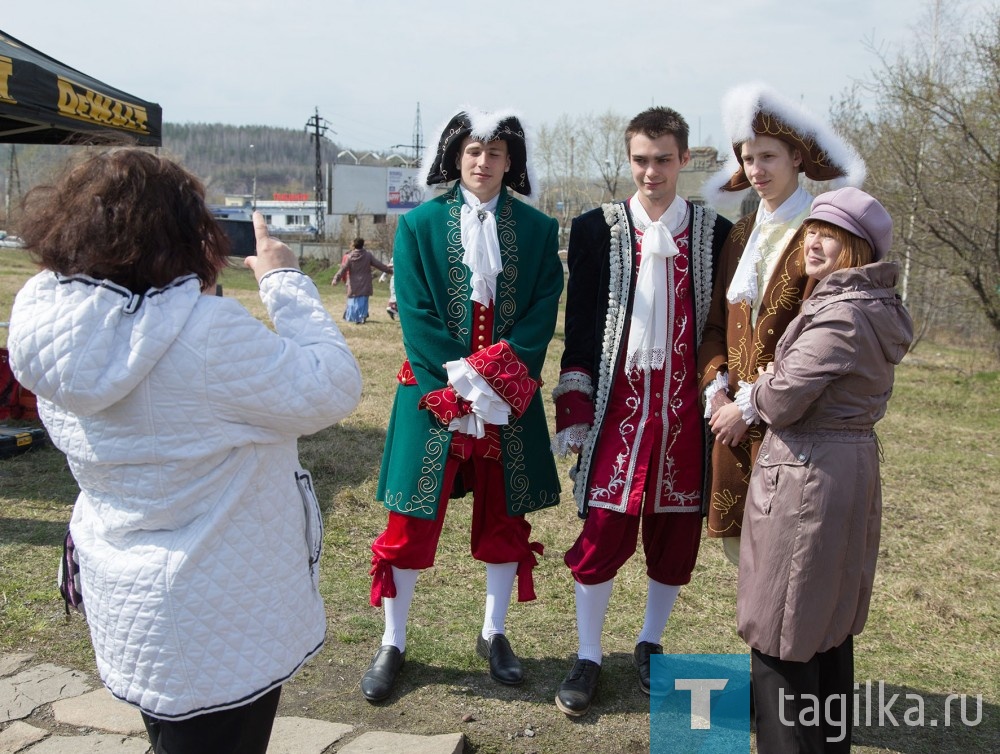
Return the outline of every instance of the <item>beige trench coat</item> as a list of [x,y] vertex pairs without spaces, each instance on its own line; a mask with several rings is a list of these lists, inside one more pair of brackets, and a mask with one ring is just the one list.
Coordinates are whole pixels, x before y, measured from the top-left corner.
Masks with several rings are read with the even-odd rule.
[[774,373],[763,375],[753,388],[751,401],[768,426],[751,478],[743,524],[737,607],[738,632],[751,647],[779,659],[803,662],[861,632],[868,614],[880,538],[881,494],[878,444],[872,427],[884,415],[895,372],[912,339],[912,321],[894,292],[896,265],[885,261],[835,272],[819,283],[777,345]]

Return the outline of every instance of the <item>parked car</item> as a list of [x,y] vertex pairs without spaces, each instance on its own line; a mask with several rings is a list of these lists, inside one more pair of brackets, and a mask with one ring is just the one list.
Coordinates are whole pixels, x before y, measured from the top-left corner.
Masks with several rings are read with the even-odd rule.
[[0,247],[9,248],[22,248],[24,245],[22,239],[16,236],[10,235],[5,231],[0,231]]

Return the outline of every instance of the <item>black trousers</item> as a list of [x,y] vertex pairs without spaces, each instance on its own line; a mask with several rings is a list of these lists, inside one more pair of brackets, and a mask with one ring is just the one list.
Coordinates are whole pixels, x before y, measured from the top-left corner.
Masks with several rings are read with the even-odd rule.
[[223,711],[208,713],[181,721],[162,720],[142,713],[142,718],[153,747],[153,754],[266,754],[281,691],[280,686],[255,701],[243,706]]
[[851,749],[854,684],[853,639],[850,635],[840,646],[815,655],[806,662],[785,661],[751,649],[751,673],[757,748],[758,754],[849,754]]

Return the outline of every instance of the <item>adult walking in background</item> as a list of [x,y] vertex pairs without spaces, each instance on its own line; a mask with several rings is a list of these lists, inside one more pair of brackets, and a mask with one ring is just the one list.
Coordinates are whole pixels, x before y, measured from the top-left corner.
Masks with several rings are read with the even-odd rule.
[[404,284],[396,293],[406,358],[397,375],[398,385],[388,429],[377,494],[389,512],[387,527],[373,543],[371,604],[384,606],[385,626],[380,646],[359,685],[366,699],[374,703],[389,697],[404,663],[408,615],[420,572],[432,566],[450,500],[472,494],[471,555],[486,566],[484,623],[474,642],[475,651],[488,662],[490,676],[499,683],[515,686],[523,681],[523,668],[506,635],[506,619],[516,579],[518,601],[534,600],[532,571],[543,546],[530,540],[531,526],[524,515],[558,503],[560,490],[542,403],[537,391],[546,351],[554,331],[563,279],[556,221],[512,196],[508,189],[531,195],[527,135],[518,115],[510,112],[461,111],[451,118],[422,160],[423,182],[430,186],[455,181],[450,189],[399,218],[393,257]]
[[862,631],[868,615],[880,539],[881,511],[880,448],[872,426],[885,415],[895,371],[912,341],[912,320],[895,292],[897,265],[884,260],[891,246],[892,220],[881,204],[863,191],[850,187],[817,196],[795,242],[806,274],[816,285],[778,343],[775,358],[750,390],[749,411],[768,425],[751,477],[744,519],[737,606],[738,632],[750,646],[758,751],[762,754],[801,752],[850,752],[854,687],[852,637]]
[[262,215],[254,213],[257,256],[246,257],[276,333],[252,316],[235,300],[209,295],[227,261],[228,241],[205,204],[202,183],[174,162],[136,148],[92,155],[52,185],[33,189],[26,198],[21,231],[32,256],[44,268],[19,291],[12,310],[9,345],[16,376],[37,394],[40,415],[54,444],[64,452],[80,490],[69,525],[79,558],[83,597],[100,677],[114,696],[140,708],[155,754],[265,754],[281,688],[323,645],[327,618],[317,584],[323,522],[308,473],[298,465],[297,436],[318,431],[349,415],[361,397],[359,366],[290,249],[268,235]]
[[800,173],[814,181],[842,180],[859,187],[865,176],[865,165],[854,149],[816,116],[761,84],[748,84],[731,89],[722,100],[722,112],[733,150],[727,165],[708,181],[706,194],[711,197],[717,188],[724,192],[741,192],[751,187],[761,199],[758,208],[735,223],[722,251],[712,303],[698,357],[699,382],[714,439],[711,463],[711,490],[707,508],[707,536],[722,539],[724,551],[731,563],[738,564],[741,526],[750,472],[766,427],[751,421],[746,409],[750,387],[757,377],[757,369],[772,360],[776,343],[795,314],[808,285],[797,248],[789,243],[809,211],[813,197],[798,184]]
[[381,262],[364,247],[364,239],[356,238],[353,242],[352,251],[343,259],[340,267],[331,282],[335,285],[342,281],[346,282],[347,303],[343,318],[356,324],[364,324],[369,316],[369,298],[373,292],[373,267],[385,273],[391,273],[394,268]]
[[690,158],[687,121],[671,108],[655,107],[638,114],[627,126],[624,137],[636,191],[629,199],[604,205],[573,220],[569,241],[565,341],[559,384],[553,391],[556,408],[556,451],[580,453],[573,489],[584,528],[564,559],[575,580],[578,657],[556,694],[556,707],[569,716],[586,714],[595,695],[603,657],[601,636],[616,573],[636,550],[641,525],[648,586],[644,620],[634,651],[639,687],[650,693],[650,655],[662,653],[662,635],[682,585],[689,583],[699,547],[708,446],[695,375],[695,359],[711,297],[714,265],[732,224],[713,210],[692,204],[676,194],[678,175]]

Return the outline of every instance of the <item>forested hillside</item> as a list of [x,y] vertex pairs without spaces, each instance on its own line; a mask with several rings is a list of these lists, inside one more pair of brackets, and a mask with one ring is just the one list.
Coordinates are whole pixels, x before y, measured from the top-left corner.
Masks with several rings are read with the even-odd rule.
[[[210,198],[219,199],[226,194],[251,194],[255,171],[258,197],[269,197],[275,192],[312,192],[314,187],[315,165],[315,145],[306,131],[262,126],[236,126],[217,124],[168,124],[164,125],[163,150],[178,159],[205,182]],[[333,142],[323,139],[323,163],[334,161],[339,150]]]
[[[178,159],[205,183],[210,203],[221,202],[226,194],[251,194],[256,171],[258,197],[269,197],[276,192],[313,192],[315,170],[315,146],[306,131],[262,126],[238,126],[218,124],[178,124],[164,123],[162,153]],[[2,145],[0,149],[0,183],[4,196],[9,196],[13,212],[20,197],[34,185],[45,181],[81,147],[42,145]],[[323,139],[323,162],[333,162],[339,149],[333,142]],[[0,203],[0,228],[5,220],[2,216],[4,208]]]

